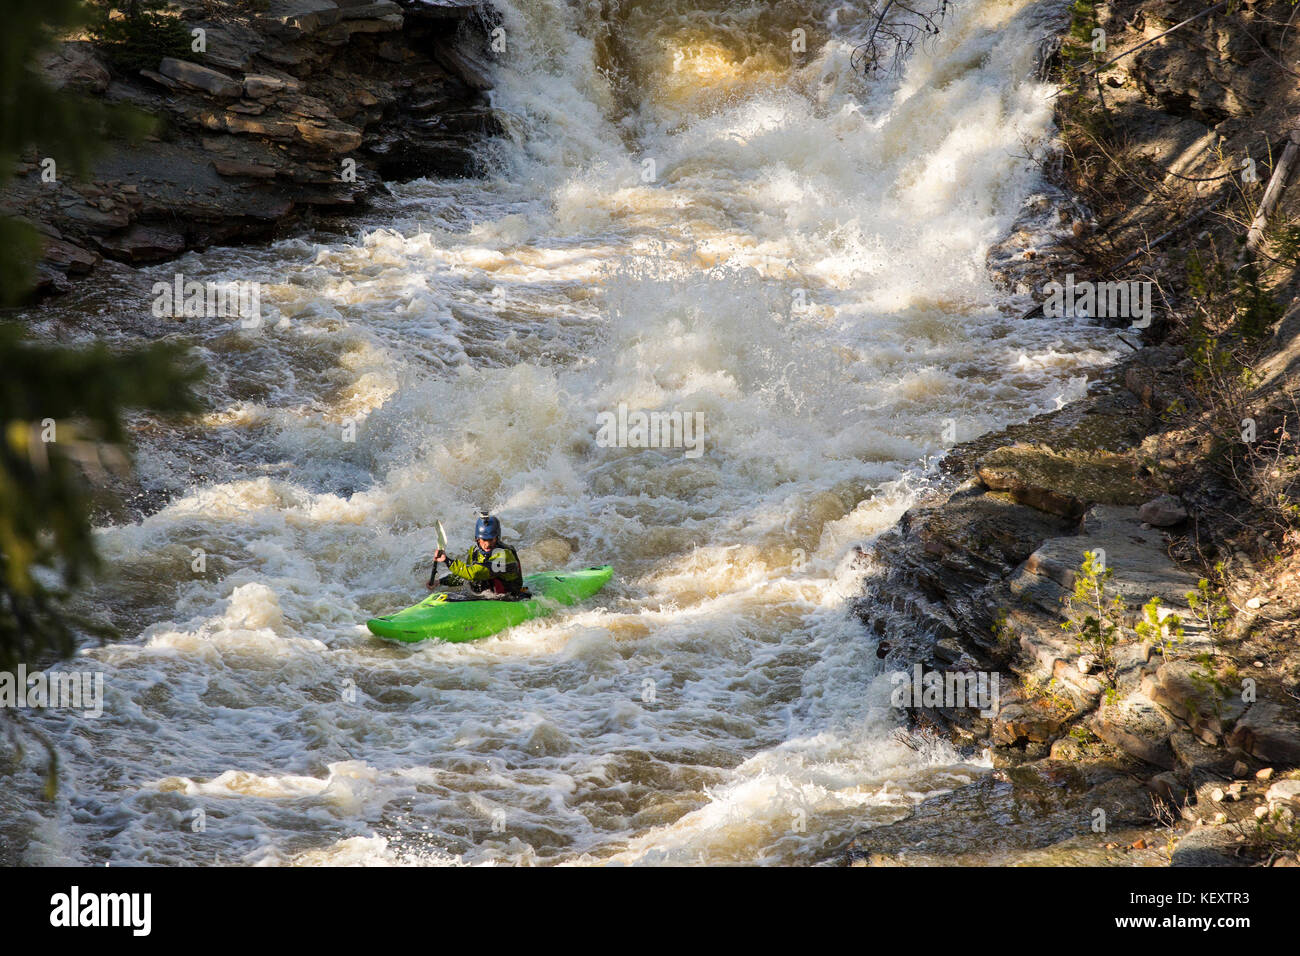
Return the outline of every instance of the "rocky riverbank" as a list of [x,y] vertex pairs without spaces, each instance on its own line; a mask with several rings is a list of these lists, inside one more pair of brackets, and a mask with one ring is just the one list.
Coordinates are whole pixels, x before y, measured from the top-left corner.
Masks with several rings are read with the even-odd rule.
[[4,198],[5,212],[30,220],[45,237],[38,293],[63,289],[69,276],[85,275],[106,260],[132,264],[160,261],[206,245],[269,239],[314,217],[357,209],[388,180],[472,174],[478,144],[501,131],[487,102],[490,7],[475,0],[272,0],[262,4],[207,4],[175,11],[200,48],[185,58],[161,57],[154,69],[124,69],[87,38],[64,41],[43,63],[56,85],[138,110],[156,120],[155,131],[143,143],[111,143],[86,177],[73,177],[68,163],[35,150],[25,156]]
[[[881,641],[888,670],[957,674],[990,671],[1004,675],[996,712],[983,716],[973,707],[910,707],[911,737],[944,736],[972,752],[990,748],[995,768],[978,797],[946,796],[895,825],[863,833],[847,851],[850,862],[870,864],[959,860],[971,832],[998,845],[1009,861],[1200,865],[1297,865],[1300,764],[1300,403],[1300,309],[1295,304],[1299,188],[1285,193],[1258,251],[1243,249],[1245,233],[1300,110],[1292,72],[1299,45],[1287,3],[1257,3],[1211,13],[1156,40],[1159,35],[1205,9],[1200,3],[1148,1],[1075,6],[1070,26],[1043,44],[1048,70],[1068,91],[1058,99],[1059,152],[1046,160],[1072,201],[1062,205],[1060,247],[1035,248],[1018,232],[990,256],[990,270],[1005,282],[1078,279],[1151,282],[1156,320],[1126,333],[1136,351],[1090,383],[1088,397],[1022,425],[952,448],[942,463],[945,481],[863,556],[872,573],[857,612]],[[919,847],[907,834],[945,802],[964,804],[962,831]],[[1105,51],[1090,51],[1080,38],[1105,33]]]

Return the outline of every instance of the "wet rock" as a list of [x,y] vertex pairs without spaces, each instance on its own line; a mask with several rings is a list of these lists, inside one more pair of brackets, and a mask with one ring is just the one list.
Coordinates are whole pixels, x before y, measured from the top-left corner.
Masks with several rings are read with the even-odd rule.
[[1146,498],[1131,458],[1106,452],[1063,454],[1050,448],[1015,445],[996,449],[979,464],[978,475],[984,485],[992,490],[1006,492],[1019,503],[1065,517],[1079,518],[1092,503],[1136,505]]
[[1026,742],[1035,743],[1044,743],[1052,741],[1061,734],[1065,721],[1063,717],[1031,704],[1013,703],[1002,708],[995,718],[993,726],[993,738],[1004,746],[1021,745]]
[[61,271],[70,275],[83,275],[89,273],[100,262],[102,257],[73,243],[58,239],[46,239],[44,243],[43,260]]
[[1144,522],[1158,528],[1171,527],[1183,522],[1187,517],[1187,512],[1179,499],[1171,495],[1163,495],[1142,505],[1138,510],[1138,517]]
[[1095,846],[1099,837],[1092,829],[1098,810],[1104,812],[1108,831],[1152,821],[1155,815],[1150,791],[1118,766],[1096,764],[1083,767],[1057,761],[1046,760],[989,773],[968,785],[924,801],[905,819],[867,830],[846,849],[849,859],[891,861],[909,865],[962,864],[1002,865],[1025,859],[1027,854],[1056,846],[1073,846],[1082,839]]
[[101,250],[119,260],[136,263],[159,261],[174,257],[185,249],[185,238],[176,232],[154,227],[137,225],[119,235],[110,236],[97,241]]
[[437,45],[436,54],[440,61],[472,90],[485,91],[492,89],[494,85],[491,75],[492,67],[486,58],[461,44],[444,42]]

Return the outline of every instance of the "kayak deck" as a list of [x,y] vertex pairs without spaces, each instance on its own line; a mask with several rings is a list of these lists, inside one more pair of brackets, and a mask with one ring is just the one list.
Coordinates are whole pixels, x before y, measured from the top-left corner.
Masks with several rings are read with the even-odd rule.
[[525,600],[477,599],[464,592],[436,592],[419,603],[391,615],[367,620],[367,628],[377,636],[409,643],[434,638],[456,643],[482,638],[531,619],[547,616],[560,606],[571,606],[595,594],[611,579],[613,571],[610,565],[570,571],[543,572],[526,576],[523,582],[533,596]]

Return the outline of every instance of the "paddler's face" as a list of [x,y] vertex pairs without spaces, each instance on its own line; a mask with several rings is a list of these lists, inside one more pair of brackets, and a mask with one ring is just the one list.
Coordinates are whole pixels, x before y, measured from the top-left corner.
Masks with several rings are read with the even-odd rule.
[[489,551],[495,542],[495,539],[490,539],[480,538],[477,539],[480,550]]

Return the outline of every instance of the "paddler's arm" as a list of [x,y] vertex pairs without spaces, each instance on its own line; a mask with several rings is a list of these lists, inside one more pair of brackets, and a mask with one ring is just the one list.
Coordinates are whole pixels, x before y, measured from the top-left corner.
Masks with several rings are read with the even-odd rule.
[[[491,571],[486,564],[448,560],[448,569],[451,574],[473,584],[487,584],[491,578]],[[473,554],[472,548],[467,557]]]
[[435,551],[433,567],[426,585],[426,590],[433,590],[439,583],[437,577],[439,563],[447,563],[450,573],[444,577],[441,583],[450,586],[455,586],[465,582],[456,578],[450,571],[451,563],[443,550],[440,548]]

